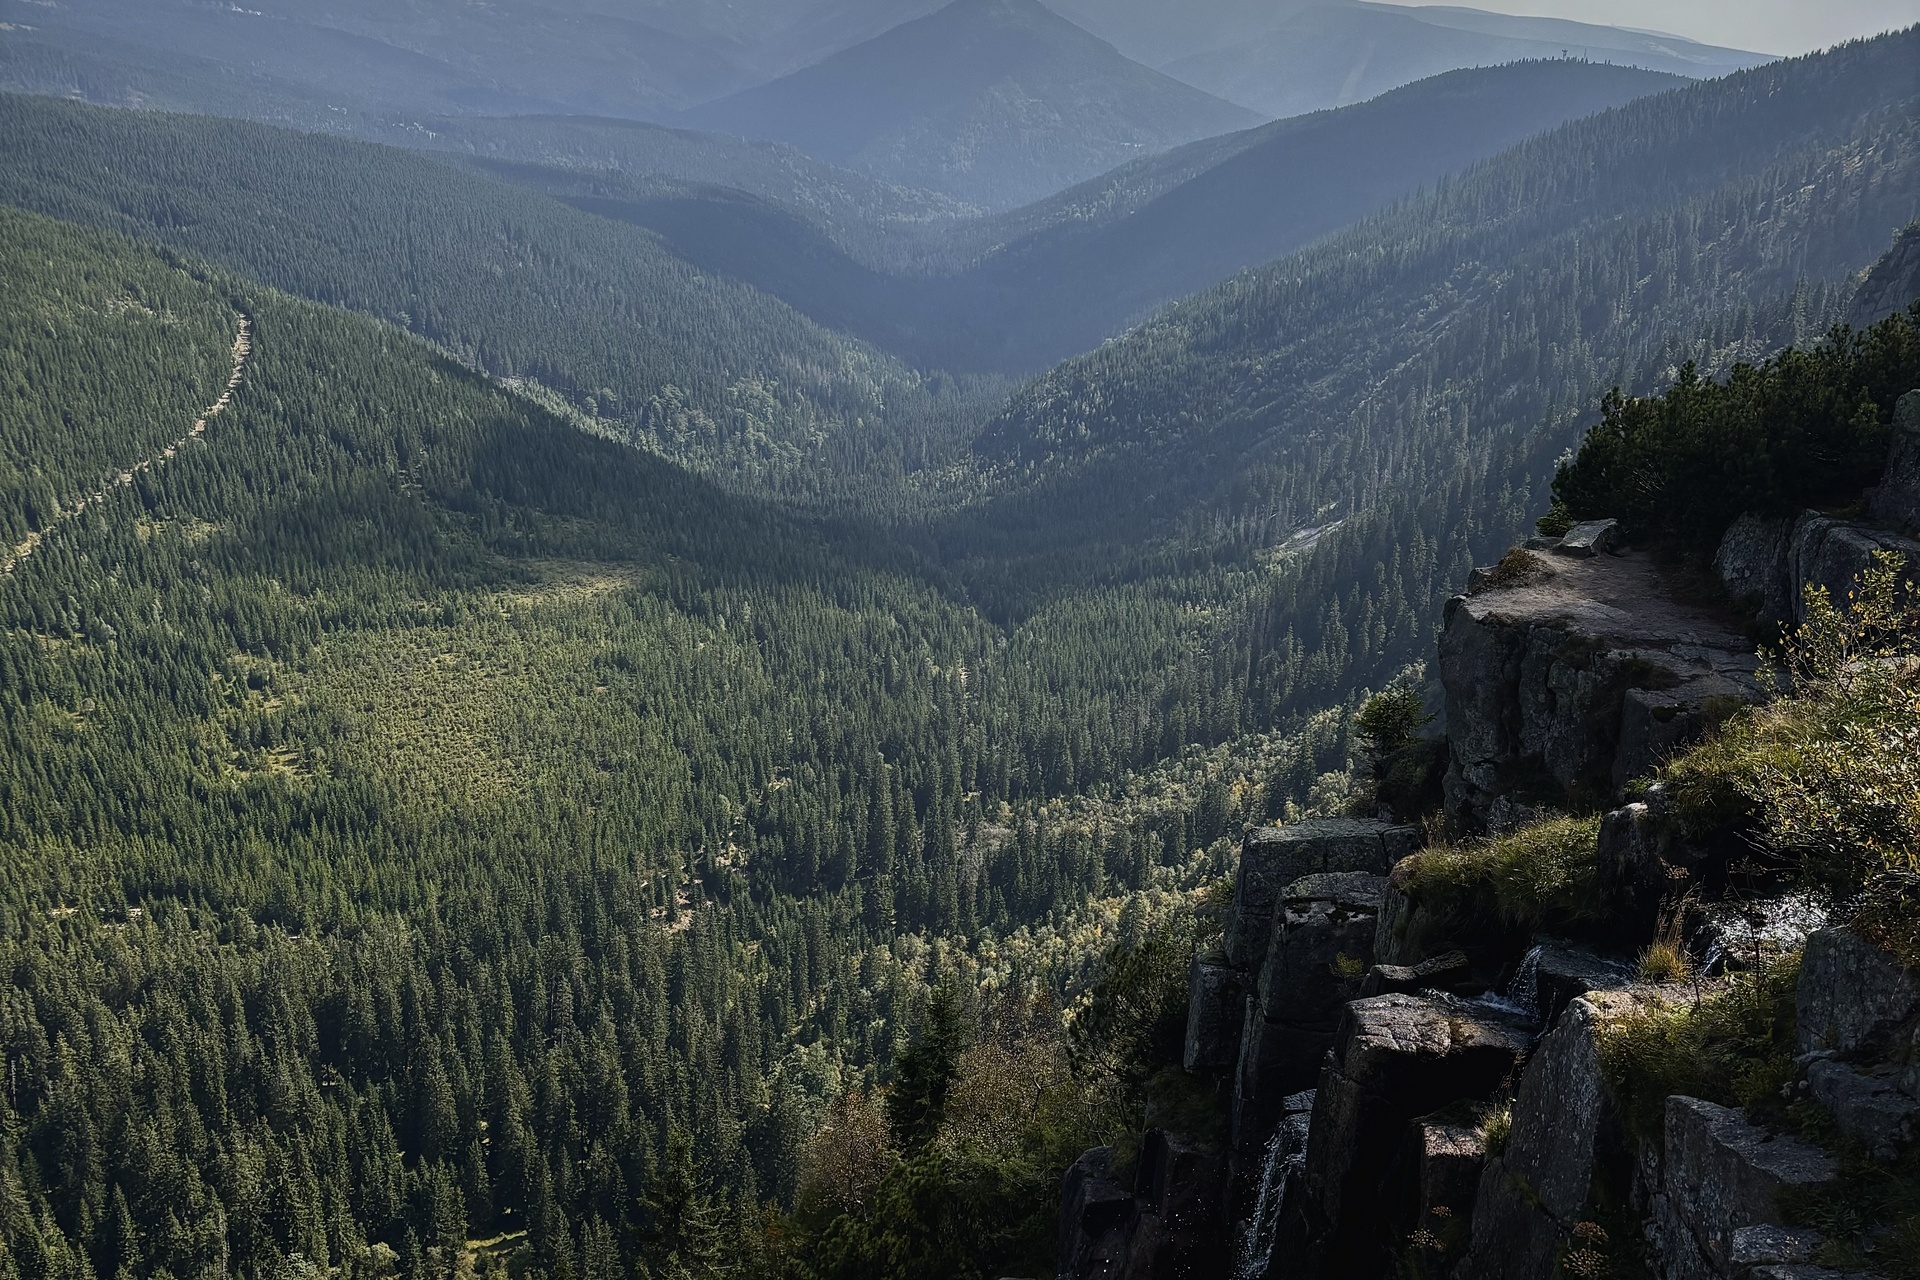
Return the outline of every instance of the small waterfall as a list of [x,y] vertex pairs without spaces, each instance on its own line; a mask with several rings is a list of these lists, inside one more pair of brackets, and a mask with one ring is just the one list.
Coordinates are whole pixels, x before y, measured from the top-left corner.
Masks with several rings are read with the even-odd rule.
[[1536,945],[1525,955],[1515,976],[1504,994],[1490,990],[1472,1002],[1481,1006],[1511,1014],[1518,1014],[1535,1021],[1539,1020],[1538,972],[1544,947]]
[[1266,1280],[1288,1176],[1289,1158],[1292,1154],[1292,1134],[1288,1125],[1282,1122],[1276,1129],[1267,1147],[1255,1213],[1243,1236],[1240,1261],[1235,1273],[1235,1280]]
[[1538,972],[1544,947],[1536,945],[1528,951],[1509,987],[1506,1000],[1529,1015],[1537,1019],[1539,1015]]

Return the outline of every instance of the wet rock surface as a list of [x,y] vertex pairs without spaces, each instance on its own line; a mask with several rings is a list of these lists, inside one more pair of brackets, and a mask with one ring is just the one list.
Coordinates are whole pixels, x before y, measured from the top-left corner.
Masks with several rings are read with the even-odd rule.
[[1796,893],[1769,899],[1712,901],[1701,904],[1694,915],[1689,941],[1690,950],[1699,957],[1702,975],[1715,976],[1730,970],[1758,968],[1801,950],[1811,935],[1826,925],[1828,914],[1824,904],[1812,894]]

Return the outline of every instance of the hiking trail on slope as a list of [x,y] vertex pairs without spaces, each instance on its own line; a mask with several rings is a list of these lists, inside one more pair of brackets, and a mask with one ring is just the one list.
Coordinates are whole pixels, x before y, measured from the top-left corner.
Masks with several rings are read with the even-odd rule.
[[153,469],[174,457],[187,443],[203,434],[209,422],[226,410],[243,380],[245,369],[252,352],[251,319],[244,313],[238,313],[230,378],[220,397],[196,419],[186,434],[152,455],[115,475],[100,489],[60,508],[45,527],[30,534],[0,559],[0,573],[11,574],[17,564],[31,554],[60,523],[78,516],[91,506],[101,503],[117,488],[129,488],[136,476]]

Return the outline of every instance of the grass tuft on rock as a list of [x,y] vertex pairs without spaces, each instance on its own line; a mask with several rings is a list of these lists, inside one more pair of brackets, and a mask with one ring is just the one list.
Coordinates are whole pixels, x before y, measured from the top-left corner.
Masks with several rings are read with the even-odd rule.
[[1465,844],[1440,846],[1412,856],[1399,874],[1404,891],[1425,909],[1467,931],[1478,921],[1522,932],[1589,923],[1606,914],[1597,861],[1598,819],[1589,817],[1554,817],[1535,822],[1502,836]]
[[1724,987],[1697,1000],[1652,1006],[1606,1025],[1601,1032],[1600,1055],[1611,1093],[1629,1130],[1656,1149],[1662,1138],[1666,1098],[1676,1094],[1747,1109],[1757,1120],[1783,1120],[1789,1100],[1784,1090],[1797,1077],[1794,1055],[1794,997],[1800,964],[1797,954],[1733,976]]

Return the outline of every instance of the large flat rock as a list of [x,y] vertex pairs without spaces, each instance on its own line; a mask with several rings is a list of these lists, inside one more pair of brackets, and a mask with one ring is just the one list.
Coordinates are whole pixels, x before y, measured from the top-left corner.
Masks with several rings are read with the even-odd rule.
[[1449,811],[1476,824],[1489,825],[1501,802],[1545,786],[1558,787],[1562,799],[1602,800],[1700,735],[1718,701],[1758,702],[1757,660],[1732,615],[1681,599],[1645,553],[1606,554],[1584,559],[1520,551],[1504,571],[1482,576],[1479,588],[1449,602],[1440,643],[1440,674],[1446,693],[1451,760],[1445,785]]

